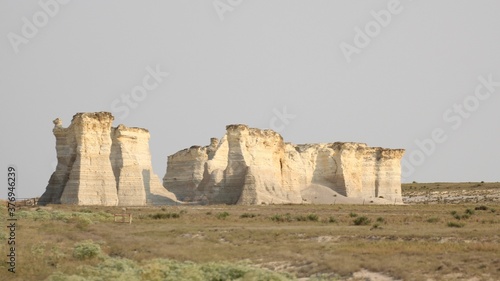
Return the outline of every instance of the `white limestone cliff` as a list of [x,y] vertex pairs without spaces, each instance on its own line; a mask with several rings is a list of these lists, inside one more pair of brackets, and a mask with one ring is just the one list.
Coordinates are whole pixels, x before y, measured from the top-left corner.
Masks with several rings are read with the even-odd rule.
[[[405,150],[399,149],[374,148],[362,143],[333,143],[296,145],[285,143],[279,134],[271,130],[262,130],[251,128],[245,125],[228,125],[226,129],[226,133],[220,142],[212,140],[210,145],[205,147],[193,146],[168,157],[167,170],[163,183],[165,187],[184,200],[217,204],[306,203],[334,203],[336,195],[352,198],[369,199],[378,203],[401,202],[400,175],[401,171],[400,160]],[[328,199],[320,198],[326,189],[331,191]]]
[[50,179],[45,192],[39,200],[39,204],[63,204],[120,206],[138,206],[160,204],[177,204],[181,201],[208,204],[259,204],[306,203],[329,204],[349,198],[359,203],[367,199],[375,203],[401,203],[401,159],[405,150],[370,147],[362,143],[329,143],[296,145],[284,142],[282,136],[271,130],[261,130],[242,125],[227,125],[225,135],[219,140],[213,137],[207,147],[193,146],[168,156],[167,170],[162,185],[152,169],[149,145],[150,133],[145,129],[122,126],[112,127],[113,117],[109,112],[77,113],[68,127],[64,128],[60,119],[55,119],[53,132],[56,139],[56,148],[58,164]]
[[177,201],[174,194],[163,188],[157,176],[153,173],[149,148],[149,131],[139,128],[129,128],[120,124],[117,128],[112,128],[113,116],[107,112],[99,112],[95,113],[77,113],[68,128],[63,128],[60,118],[53,121],[55,126],[53,130],[56,140],[56,148],[58,163],[56,170],[51,177],[45,192],[39,200],[39,204],[62,204],[120,206],[140,206],[148,204],[175,204]]

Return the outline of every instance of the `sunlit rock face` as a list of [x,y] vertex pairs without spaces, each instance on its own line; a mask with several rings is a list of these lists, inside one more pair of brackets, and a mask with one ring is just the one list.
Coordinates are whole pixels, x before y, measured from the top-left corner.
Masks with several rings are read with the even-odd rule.
[[150,133],[145,129],[122,126],[112,127],[113,117],[109,112],[77,113],[67,128],[63,128],[61,119],[55,119],[53,132],[56,139],[56,148],[58,164],[39,203],[117,206],[132,206],[177,204],[181,201],[206,204],[260,204],[307,203],[330,204],[341,198],[367,199],[375,203],[401,202],[401,159],[405,150],[370,147],[362,143],[329,143],[296,145],[284,142],[282,136],[271,130],[260,130],[239,124],[227,126],[225,135],[220,139],[212,138],[207,146],[194,146],[180,151],[168,157],[167,168],[162,185],[152,169],[149,145]]
[[[395,201],[401,202],[401,187],[400,183],[401,169],[400,161],[405,150],[399,149],[374,148],[362,143],[332,143],[295,145],[283,142],[282,136],[271,130],[260,130],[239,124],[227,126],[225,135],[220,141],[212,137],[210,145],[203,147],[195,146],[180,151],[168,157],[167,170],[163,183],[166,188],[176,194],[181,200],[200,202],[211,204],[262,204],[295,203],[316,203],[310,197],[304,198],[304,192],[310,195],[314,190],[322,192],[326,189],[345,197],[356,198],[377,199],[379,204]],[[330,203],[337,199],[333,198],[322,198],[317,202]]]
[[99,112],[95,113],[79,113],[75,115],[67,128],[62,127],[62,120],[55,119],[53,132],[56,138],[56,148],[58,163],[56,170],[52,175],[45,192],[39,200],[39,204],[64,204],[113,206],[117,205],[130,206],[139,206],[149,204],[173,204],[177,201],[174,195],[163,188],[157,176],[153,173],[149,148],[149,133],[146,129],[136,128],[130,128],[120,124],[117,128],[112,128],[113,116],[108,112]]

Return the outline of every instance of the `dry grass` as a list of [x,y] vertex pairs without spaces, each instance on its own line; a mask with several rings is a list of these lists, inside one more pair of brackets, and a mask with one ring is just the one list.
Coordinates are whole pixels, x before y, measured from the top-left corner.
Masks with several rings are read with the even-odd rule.
[[[480,280],[496,280],[500,278],[500,238],[498,234],[500,227],[500,207],[494,204],[446,205],[430,205],[383,206],[373,205],[282,205],[260,206],[190,206],[126,208],[135,216],[132,224],[114,223],[111,214],[122,212],[120,207],[51,206],[46,209],[24,209],[17,231],[18,249],[18,273],[9,276],[4,262],[0,264],[1,276],[8,276],[10,280],[43,280],[56,272],[67,274],[80,274],[83,265],[95,266],[110,258],[124,258],[143,267],[160,258],[182,262],[189,261],[199,264],[211,262],[228,262],[234,264],[243,261],[254,266],[288,273],[298,277],[308,277],[317,274],[343,279],[362,269],[385,274],[396,279],[411,280],[444,280],[447,275],[454,280],[476,277]],[[104,256],[85,259],[77,258],[74,254],[75,244],[90,239],[100,246]],[[4,229],[0,233],[2,257],[7,252]],[[360,217],[365,217],[371,222],[367,225],[356,225],[354,221]],[[6,209],[4,203],[1,209],[1,219],[5,222]],[[447,226],[450,222],[464,225],[460,228]],[[278,220],[273,217],[288,218]]]

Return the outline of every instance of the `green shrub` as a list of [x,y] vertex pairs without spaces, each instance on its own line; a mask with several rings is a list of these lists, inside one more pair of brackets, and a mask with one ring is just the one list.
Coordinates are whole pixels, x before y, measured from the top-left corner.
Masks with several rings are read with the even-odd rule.
[[337,221],[334,217],[330,216],[328,220],[329,223],[336,223]]
[[242,213],[244,214],[240,215],[240,218],[253,218],[257,216],[255,214],[247,213]]
[[271,220],[277,222],[289,222],[293,221],[293,220],[290,214],[288,213],[284,215],[280,214],[276,214],[270,217]]
[[92,214],[95,219],[95,220],[100,221],[110,221],[114,220],[114,215],[110,213],[100,211],[102,212],[94,213]]
[[485,211],[489,209],[487,206],[483,205],[479,206],[477,206],[473,209],[478,210],[485,210]]
[[308,219],[307,217],[303,215],[298,215],[300,216],[296,216],[295,219],[297,221],[307,221]]
[[217,263],[212,263],[198,264],[191,262],[180,262],[172,260],[162,259],[156,259],[145,261],[141,264],[131,260],[123,258],[107,258],[96,266],[91,266],[85,265],[78,268],[76,275],[66,275],[62,273],[54,273],[45,280],[52,281],[77,281],[118,280],[151,280],[174,281],[182,280],[199,281],[251,280],[274,281],[278,281],[293,280],[294,278],[288,275],[267,270],[253,267],[243,264]]
[[309,214],[307,217],[308,220],[311,221],[319,221],[319,216],[315,214]]
[[100,245],[95,243],[91,240],[86,240],[76,244],[73,251],[73,256],[78,259],[80,260],[89,259],[100,256],[102,254],[101,250]]
[[150,214],[149,217],[153,219],[164,219],[175,218],[179,218],[180,216],[180,214],[176,213],[158,213],[154,214]]
[[460,214],[459,215],[457,211],[453,211],[450,213],[455,219],[459,220],[461,219],[461,215]]
[[435,223],[439,221],[439,218],[435,217],[432,217],[426,220],[428,223]]
[[68,222],[68,220],[72,217],[71,213],[66,212],[54,211],[51,214],[51,219],[57,221],[61,221]]
[[355,213],[352,212],[348,215],[351,217],[356,217],[359,216]]
[[372,221],[368,218],[364,216],[360,216],[362,217],[357,217],[353,222],[354,224],[359,226],[360,225],[369,225],[371,222]]
[[153,219],[163,219],[170,218],[170,213],[158,213],[154,214],[150,214],[147,216]]
[[317,273],[319,274],[315,274],[308,278],[308,281],[327,281],[342,280],[341,276],[331,273],[328,274],[324,273]]
[[94,223],[92,221],[90,218],[86,217],[74,217],[68,220],[68,222],[70,222],[75,223],[76,227],[81,230],[87,230],[90,225]]
[[21,218],[30,219],[31,219],[35,221],[43,221],[50,220],[51,218],[51,213],[48,212],[48,211],[40,209],[35,210],[37,211],[25,211],[23,210],[16,212],[17,217]]
[[33,212],[28,211],[20,210],[16,212],[16,216],[19,218],[27,219],[31,219],[32,218],[31,213]]
[[68,212],[55,210],[50,212],[42,209],[38,209],[35,211],[28,211],[22,210],[17,212],[17,216],[20,218],[29,219],[36,221],[53,221],[74,222],[78,219],[75,218],[80,218],[83,220],[89,221],[92,223],[102,221],[110,221],[113,219],[113,215],[105,212],[98,212],[96,213],[86,209],[83,209],[79,212]]
[[448,222],[447,225],[448,227],[452,227],[459,228],[466,226],[465,225],[464,223],[452,222]]
[[458,212],[454,211],[451,212],[452,216],[456,219],[458,220],[465,219],[469,219],[472,214],[473,216],[474,212],[472,209],[466,209],[465,213],[462,215],[458,214]]
[[219,265],[214,263],[210,263],[201,266],[200,269],[207,278],[207,280],[237,280],[243,278],[247,271],[243,267],[224,265]]
[[379,217],[375,220],[380,223],[384,223],[385,221],[386,220],[382,217]]
[[227,218],[230,214],[227,212],[221,212],[223,213],[218,213],[217,216],[218,219],[223,219],[223,220]]

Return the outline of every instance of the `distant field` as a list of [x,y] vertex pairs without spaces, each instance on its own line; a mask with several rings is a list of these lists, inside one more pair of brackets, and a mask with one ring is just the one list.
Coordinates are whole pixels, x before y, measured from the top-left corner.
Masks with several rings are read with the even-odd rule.
[[468,183],[412,183],[402,184],[402,189],[403,201],[408,204],[428,204],[437,203],[446,204],[469,203],[500,203],[500,183],[486,183],[482,182],[476,183],[470,182]]
[[[481,203],[397,205],[275,205],[261,206],[176,206],[127,208],[126,212],[133,213],[133,224],[113,222],[113,214],[123,212],[121,207],[93,207],[71,206],[25,207],[16,212],[20,218],[16,232],[18,261],[16,274],[8,274],[6,262],[0,263],[1,280],[232,280],[384,280],[500,280],[500,205],[496,202]],[[445,190],[463,190],[463,186],[426,184],[428,191]],[[0,254],[5,258],[7,254],[7,236],[4,226],[0,233]],[[4,202],[0,209],[1,219],[5,224],[7,211]],[[416,184],[403,186],[404,194],[415,191]],[[489,187],[498,189],[498,184],[493,184]]]

